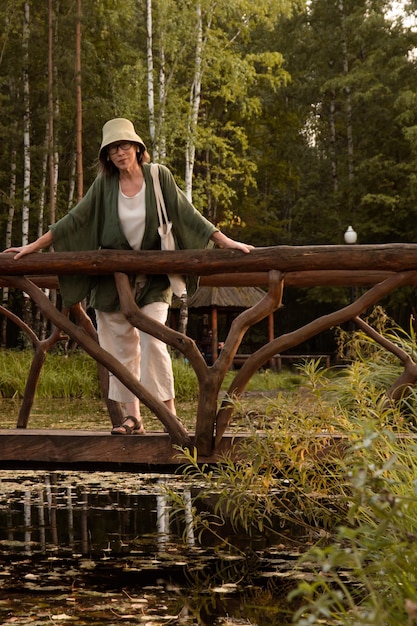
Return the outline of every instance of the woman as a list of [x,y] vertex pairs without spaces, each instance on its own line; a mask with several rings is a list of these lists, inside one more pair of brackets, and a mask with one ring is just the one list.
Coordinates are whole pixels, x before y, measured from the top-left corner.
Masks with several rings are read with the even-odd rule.
[[[84,197],[65,217],[49,227],[48,231],[35,241],[24,246],[8,248],[7,252],[16,252],[15,258],[53,246],[55,251],[75,251],[99,249],[142,250],[160,249],[156,203],[150,168],[150,158],[143,141],[137,134],[131,121],[124,118],[115,118],[103,125],[101,146],[99,152],[99,173]],[[117,291],[113,277],[65,276],[60,278],[60,288],[64,308],[70,307],[90,294],[90,305],[95,309],[99,344],[117,358],[175,415],[174,384],[171,359],[166,344],[148,334],[139,331],[129,323],[121,312]],[[159,177],[168,214],[172,224],[177,249],[204,249],[210,240],[220,247],[238,249],[247,254],[253,247],[227,237],[200,214],[189,202],[177,186],[171,173],[166,167],[159,165]],[[137,304],[146,315],[165,325],[172,294],[167,275],[142,275],[133,277]],[[123,424],[113,428],[111,432],[116,435],[145,433],[141,417],[139,399],[114,376],[110,374],[109,387],[109,398],[123,404],[125,417]]]

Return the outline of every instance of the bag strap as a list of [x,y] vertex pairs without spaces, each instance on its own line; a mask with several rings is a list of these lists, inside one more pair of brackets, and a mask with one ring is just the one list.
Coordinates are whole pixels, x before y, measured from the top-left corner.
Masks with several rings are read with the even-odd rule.
[[165,203],[160,183],[159,176],[159,169],[158,164],[152,163],[150,167],[153,180],[158,216],[160,227],[164,225],[169,223],[169,221],[165,205]]

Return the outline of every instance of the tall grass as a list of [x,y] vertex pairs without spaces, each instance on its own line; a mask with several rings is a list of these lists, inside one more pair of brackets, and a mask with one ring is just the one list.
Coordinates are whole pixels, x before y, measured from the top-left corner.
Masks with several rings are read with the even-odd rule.
[[[354,361],[337,383],[329,386],[324,395],[333,404],[339,398],[338,406],[349,424],[349,443],[343,458],[342,468],[346,490],[345,494],[346,514],[336,525],[329,541],[319,543],[304,556],[315,568],[315,582],[302,582],[291,597],[303,598],[303,605],[293,618],[298,626],[323,623],[330,625],[363,626],[411,626],[417,623],[417,554],[415,548],[417,537],[417,434],[415,429],[417,408],[417,395],[415,390],[397,406],[387,408],[384,389],[394,381],[400,370],[399,363],[362,333],[355,333],[349,347]],[[389,324],[382,329],[384,335],[415,357],[416,339],[413,332],[408,335],[386,319]]]
[[[283,394],[269,402],[264,419],[255,422],[249,414],[246,419],[252,435],[243,445],[238,460],[227,456],[219,466],[200,468],[190,453],[187,473],[198,482],[200,488],[193,504],[195,527],[200,533],[212,531],[222,549],[226,544],[223,529],[232,526],[235,531],[243,531],[253,536],[283,535],[287,542],[314,543],[295,566],[295,579],[300,580],[300,570],[309,570],[309,575],[295,585],[288,599],[294,608],[293,623],[299,626],[322,624],[329,626],[411,626],[417,624],[417,435],[414,425],[417,421],[417,392],[413,392],[397,406],[387,406],[385,392],[399,374],[399,363],[360,332],[349,336],[352,363],[334,375],[308,362],[302,372],[309,382],[303,392],[291,398]],[[415,337],[393,326],[382,331],[411,354],[415,354]],[[209,513],[201,512],[200,499],[214,503]],[[178,503],[178,494],[172,495],[173,501]],[[232,551],[238,547],[229,545]]]

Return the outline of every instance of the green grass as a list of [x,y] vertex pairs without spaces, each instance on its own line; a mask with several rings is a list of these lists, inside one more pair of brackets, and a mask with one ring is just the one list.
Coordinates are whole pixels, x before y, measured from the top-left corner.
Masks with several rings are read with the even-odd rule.
[[[48,354],[40,376],[36,395],[38,399],[61,398],[87,398],[96,399],[100,397],[100,389],[96,364],[88,355],[80,349],[67,356],[60,353],[54,353]],[[0,398],[22,398],[33,355],[32,351],[10,350],[0,350]],[[302,381],[302,376],[289,371],[275,372],[268,370],[263,370],[254,375],[247,387],[247,391],[267,391],[283,389],[293,389],[299,386]],[[198,383],[194,372],[190,365],[183,361],[174,359],[173,364],[175,387],[177,401],[189,401],[198,399]],[[223,391],[227,389],[236,372],[229,371],[222,386]]]
[[[100,390],[96,366],[93,360],[83,352],[77,351],[67,357],[62,354],[48,354],[42,369],[37,388],[37,397],[42,399],[59,398],[99,398]],[[30,368],[33,355],[31,351],[7,350],[0,350],[0,398],[22,398]]]
[[[108,429],[110,422],[106,406],[101,396],[96,364],[83,350],[77,350],[67,356],[59,352],[53,352],[48,354],[39,379],[34,403],[29,422],[30,428]],[[15,427],[33,355],[31,350],[0,350],[0,421],[5,429]],[[265,392],[270,396],[276,396],[284,390],[296,390],[304,378],[289,371],[275,372],[266,369],[255,374],[248,386],[248,398],[244,396],[236,406],[236,415],[230,427],[240,427],[239,422],[248,409],[263,415],[266,410]],[[173,359],[173,367],[175,383],[177,413],[187,429],[194,431],[198,397],[198,384],[196,376],[190,365],[181,360]],[[146,406],[142,406],[142,413],[147,431],[160,430],[160,424]],[[236,372],[229,371],[222,387],[222,392],[227,389]]]
[[[196,533],[213,531],[213,541],[225,542],[221,528],[231,526],[236,533],[243,532],[255,537],[282,536],[285,546],[290,541],[308,548],[293,573],[296,579],[301,571],[308,572],[289,594],[289,604],[298,603],[299,608],[293,616],[293,623],[299,626],[323,625],[334,626],[412,626],[417,604],[417,558],[415,547],[417,532],[417,442],[412,420],[404,419],[404,411],[416,413],[416,394],[405,404],[384,408],[384,391],[367,383],[368,373],[353,364],[346,375],[336,378],[309,366],[305,372],[311,378],[301,394],[281,394],[264,402],[266,416],[252,420],[250,414],[242,418],[242,424],[251,435],[242,443],[240,459],[225,458],[217,467],[201,468],[189,454],[190,465],[185,471],[190,481],[200,486],[193,505]],[[197,503],[211,498],[214,509],[206,516]],[[178,494],[170,493],[180,512],[185,504],[178,501]],[[230,545],[229,549],[235,554],[239,546]],[[339,391],[342,402],[335,400]],[[349,388],[351,401],[346,403]]]
[[[257,371],[250,380],[246,388],[246,391],[254,391],[263,392],[279,390],[296,390],[307,379],[300,373],[296,373],[289,369],[284,369],[279,372],[269,369]],[[222,390],[227,390],[236,372],[230,370],[226,375],[225,379],[222,385]]]
[[[417,554],[415,548],[417,536],[417,391],[413,388],[395,405],[387,402],[386,393],[402,371],[399,360],[360,332],[347,335],[351,363],[335,372],[319,368],[313,361],[305,365],[302,374],[303,386],[295,393],[279,392],[275,397],[266,397],[264,418],[259,414],[254,421],[250,412],[241,417],[249,436],[243,441],[239,459],[226,457],[221,465],[200,468],[191,455],[185,473],[199,488],[192,503],[195,529],[200,533],[211,532],[223,551],[226,544],[222,527],[264,538],[278,535],[303,545],[304,553],[294,568],[294,587],[288,596],[289,606],[296,606],[291,622],[297,626],[415,626],[417,622]],[[400,328],[379,329],[383,335],[415,358],[416,338],[413,332],[408,337]],[[197,502],[211,499],[214,507],[207,516]],[[183,510],[178,493],[170,493],[173,503]],[[228,549],[235,554],[240,548],[231,538]],[[275,584],[282,584],[279,577]]]

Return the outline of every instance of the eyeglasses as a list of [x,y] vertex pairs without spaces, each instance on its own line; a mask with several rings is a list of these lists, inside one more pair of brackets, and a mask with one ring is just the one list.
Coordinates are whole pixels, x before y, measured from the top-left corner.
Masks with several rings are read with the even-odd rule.
[[132,142],[126,141],[116,144],[114,144],[108,147],[108,153],[111,155],[116,155],[118,151],[119,148],[124,151],[130,150],[129,149],[133,146]]

